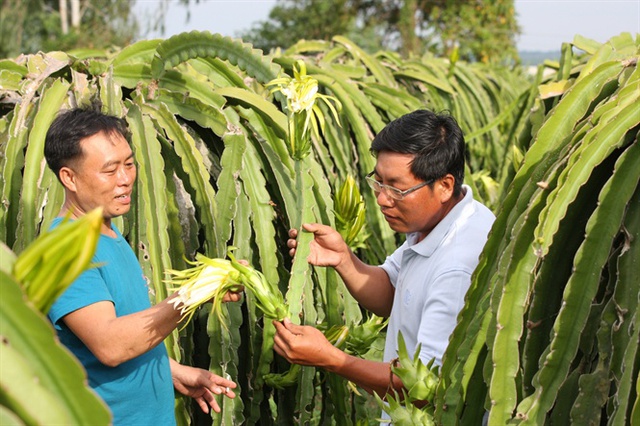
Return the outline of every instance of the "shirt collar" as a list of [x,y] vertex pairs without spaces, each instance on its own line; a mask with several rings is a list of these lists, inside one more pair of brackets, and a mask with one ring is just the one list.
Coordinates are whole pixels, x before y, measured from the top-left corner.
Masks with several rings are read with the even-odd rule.
[[437,248],[448,233],[451,227],[473,201],[473,196],[471,188],[466,185],[462,185],[463,191],[466,191],[463,199],[454,206],[451,210],[431,231],[422,241],[416,243],[419,236],[418,232],[407,234],[407,238],[408,248],[421,255],[429,258]]

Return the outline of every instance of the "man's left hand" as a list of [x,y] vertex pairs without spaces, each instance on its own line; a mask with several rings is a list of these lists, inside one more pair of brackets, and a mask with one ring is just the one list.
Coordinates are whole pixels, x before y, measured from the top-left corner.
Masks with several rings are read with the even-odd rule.
[[236,291],[229,291],[224,294],[222,298],[222,302],[236,302],[240,300],[241,300],[243,294],[244,288],[244,286]]
[[[234,291],[229,291],[225,293],[222,299],[222,302],[226,303],[227,302],[236,302],[241,300],[244,289],[244,288],[245,287],[241,286],[238,290]],[[238,262],[239,263],[245,266],[249,266],[249,262],[247,260],[243,259],[239,259]]]
[[293,324],[287,317],[281,322],[275,321],[273,322],[276,329],[276,334],[274,338],[274,348],[277,353],[285,358],[291,363],[309,366],[326,367],[332,362],[335,352],[340,350],[335,347],[329,342],[321,331],[311,326],[302,326]]
[[230,398],[235,398],[236,394],[231,389],[237,387],[235,383],[203,369],[188,366],[180,364],[174,360],[171,360],[171,370],[174,387],[177,391],[186,396],[194,398],[204,413],[209,413],[209,407],[218,414],[221,410],[215,398],[215,395],[224,395]]

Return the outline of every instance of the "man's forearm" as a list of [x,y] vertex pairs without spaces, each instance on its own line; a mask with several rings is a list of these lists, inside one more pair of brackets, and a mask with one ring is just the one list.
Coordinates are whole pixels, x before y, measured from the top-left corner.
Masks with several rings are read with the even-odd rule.
[[390,315],[391,309],[393,302],[394,289],[386,272],[380,267],[366,264],[360,260],[352,252],[351,257],[351,262],[347,265],[337,267],[336,270],[343,280],[347,288],[351,294],[363,307],[379,316],[386,317]]
[[162,342],[180,322],[181,317],[180,312],[165,300],[157,305],[143,311],[116,318],[115,310],[111,302],[99,302],[77,310],[65,316],[63,320],[73,333],[80,338],[89,349],[103,364],[113,367],[136,357],[148,351]]
[[138,356],[146,352],[164,341],[169,334],[174,330],[179,323],[181,318],[180,312],[176,310],[166,300],[148,309],[129,316],[120,317],[119,320],[126,321],[123,327],[130,327],[130,333],[123,330],[122,337],[126,338],[132,343],[130,353],[126,358],[130,359]]
[[402,383],[398,377],[390,373],[390,364],[382,362],[368,360],[349,355],[341,351],[341,356],[334,358],[329,365],[325,366],[325,370],[339,375],[356,384],[370,393],[374,392],[382,398],[394,389],[398,391],[403,387]]

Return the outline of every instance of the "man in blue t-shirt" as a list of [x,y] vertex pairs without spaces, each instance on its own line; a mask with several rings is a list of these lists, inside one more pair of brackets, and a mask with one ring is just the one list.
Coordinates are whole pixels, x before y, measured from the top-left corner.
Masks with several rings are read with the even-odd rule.
[[[136,167],[128,139],[129,133],[124,120],[90,109],[77,108],[62,113],[55,119],[47,133],[45,143],[45,159],[64,187],[65,201],[53,226],[57,226],[63,216],[70,214],[72,220],[102,206],[104,219],[96,252],[93,261],[98,267],[85,271],[56,301],[49,312],[49,317],[56,329],[61,342],[73,352],[86,369],[90,384],[113,411],[113,425],[175,425],[174,404],[174,389],[195,399],[204,412],[220,410],[214,395],[221,394],[231,398],[235,397],[233,382],[205,370],[183,365],[168,357],[163,341],[181,321],[180,311],[171,304],[174,295],[151,307],[145,277],[133,251],[111,220],[128,212],[131,204],[131,196],[136,175]],[[241,297],[237,292],[226,295],[226,301],[237,301]]]

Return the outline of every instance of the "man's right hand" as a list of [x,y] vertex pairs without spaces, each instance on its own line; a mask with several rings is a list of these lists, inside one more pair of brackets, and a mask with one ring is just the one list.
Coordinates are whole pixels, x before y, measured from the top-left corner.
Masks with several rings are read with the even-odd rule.
[[[329,226],[316,223],[307,223],[302,225],[303,229],[314,234],[314,238],[310,244],[310,253],[307,259],[309,263],[315,266],[326,266],[337,267],[341,264],[349,259],[351,254],[350,250],[339,233]],[[289,229],[289,239],[286,245],[290,248],[289,253],[292,257],[296,254],[298,230],[294,229]]]
[[[303,231],[313,233],[313,239],[309,244],[309,253],[307,260],[311,265],[333,267],[340,276],[352,296],[365,308],[379,316],[388,317],[391,310],[395,290],[391,283],[385,270],[378,266],[368,265],[361,261],[356,256],[349,248],[339,233],[329,226],[315,223],[307,223],[302,225]],[[293,229],[289,231],[290,239],[286,242],[292,257],[296,252],[298,231]]]

